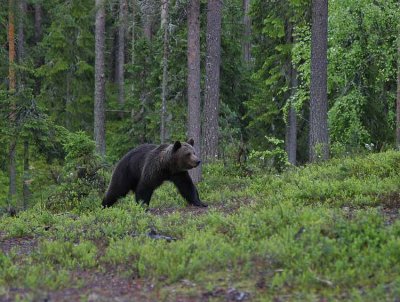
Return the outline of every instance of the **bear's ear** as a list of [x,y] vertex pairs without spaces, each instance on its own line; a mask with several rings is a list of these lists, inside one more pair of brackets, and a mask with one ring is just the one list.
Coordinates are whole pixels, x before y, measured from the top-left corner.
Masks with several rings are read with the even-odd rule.
[[173,146],[173,152],[177,151],[181,146],[181,142],[180,141],[176,141]]
[[186,142],[192,146],[194,146],[194,140],[195,139],[191,138]]

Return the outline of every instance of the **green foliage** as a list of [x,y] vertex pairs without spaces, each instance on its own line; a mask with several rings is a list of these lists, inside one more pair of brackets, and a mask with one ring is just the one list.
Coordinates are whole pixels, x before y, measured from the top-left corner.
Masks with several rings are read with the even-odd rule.
[[100,157],[95,153],[95,142],[87,136],[87,134],[81,131],[75,133],[67,133],[63,146],[66,153],[65,160],[65,167],[67,171],[79,171],[84,169],[86,170],[80,173],[90,174],[94,172],[92,171],[98,166],[100,161]]
[[252,50],[255,60],[254,71],[252,77],[254,83],[254,91],[250,99],[246,100],[247,116],[249,120],[248,129],[252,135],[250,141],[252,148],[266,148],[268,144],[264,139],[266,134],[279,138],[284,138],[285,132],[285,120],[284,116],[288,103],[300,104],[301,101],[298,96],[297,87],[292,87],[291,78],[292,68],[296,66],[296,53],[294,49],[298,48],[300,42],[297,36],[297,29],[304,26],[309,20],[310,1],[252,1],[252,19],[255,41]]
[[41,60],[42,64],[35,70],[35,75],[41,82],[41,88],[38,100],[48,108],[52,108],[50,114],[62,125],[68,127],[70,131],[81,129],[92,129],[92,119],[94,76],[93,64],[94,60],[94,34],[91,30],[94,18],[93,2],[87,1],[71,2],[59,1],[43,1],[41,5],[46,14],[45,28],[42,40],[36,47],[34,57],[36,61]]
[[329,112],[329,122],[330,136],[333,141],[341,144],[347,146],[347,150],[354,148],[358,148],[366,144],[370,143],[370,136],[362,121],[363,113],[361,111],[366,101],[362,94],[356,91],[349,94],[337,99]]
[[[45,1],[40,1],[43,11],[41,41],[36,43],[30,2],[24,30],[26,51],[25,58],[15,64],[18,80],[18,92],[9,96],[7,78],[8,70],[7,31],[0,31],[0,52],[2,81],[0,85],[0,144],[5,147],[0,149],[0,201],[2,206],[8,192],[8,148],[10,139],[17,139],[18,200],[21,195],[23,141],[28,141],[30,147],[29,182],[32,193],[31,208],[12,217],[1,216],[0,225],[0,299],[16,288],[30,289],[34,293],[79,286],[72,277],[78,270],[89,270],[96,273],[118,267],[126,274],[175,287],[182,279],[198,282],[201,291],[242,284],[255,300],[354,300],[365,301],[396,300],[400,293],[399,239],[400,225],[397,219],[400,162],[399,153],[392,151],[376,154],[365,152],[381,150],[392,144],[395,125],[395,104],[399,6],[397,1],[371,1],[331,0],[329,6],[329,127],[333,154],[339,158],[327,163],[304,167],[288,167],[283,142],[289,105],[294,105],[298,115],[298,162],[304,162],[306,157],[309,89],[310,85],[310,1],[300,0],[252,0],[252,60],[247,66],[242,59],[242,0],[224,1],[221,44],[220,123],[220,153],[223,160],[203,167],[203,181],[198,185],[201,198],[211,205],[207,210],[186,208],[186,204],[171,184],[162,186],[154,193],[150,211],[145,212],[130,194],[111,209],[100,209],[100,199],[110,174],[97,154],[90,136],[93,128],[94,46],[93,24],[95,9],[92,1]],[[135,21],[135,37],[128,28],[126,50],[125,79],[126,105],[119,106],[117,88],[114,82],[115,53],[116,1],[106,5],[107,160],[114,163],[129,149],[141,143],[159,141],[163,39],[161,30],[149,42],[142,34],[142,13],[137,9],[129,22]],[[170,48],[167,104],[169,140],[183,139],[186,133],[187,113],[187,15],[187,1],[172,1],[170,9]],[[249,157],[245,164],[232,162],[239,145]],[[175,238],[172,242],[151,238],[150,231]],[[206,21],[206,1],[201,1],[201,25],[204,30]],[[289,73],[293,67],[297,72],[297,86],[293,88]],[[205,58],[205,31],[201,30],[201,57]],[[10,125],[11,103],[16,105],[16,122]],[[26,252],[18,242],[26,240],[34,246]],[[7,20],[7,10],[1,10],[0,19]],[[365,154],[361,157],[349,158],[355,153]],[[123,117],[114,112],[123,109]],[[16,245],[10,251],[7,242]]]
[[273,137],[265,137],[268,142],[270,149],[261,151],[252,150],[249,155],[249,164],[252,169],[260,169],[260,171],[275,169],[280,172],[289,165],[288,161],[287,154],[284,148],[284,143],[283,141]]
[[294,103],[298,113],[304,108],[307,107],[310,97],[311,66],[310,62],[311,58],[311,31],[310,24],[307,23],[302,25],[296,26],[294,30],[294,34],[296,41],[293,47],[292,58],[295,69],[296,68],[298,75],[298,84],[297,88],[293,97]]
[[[334,140],[345,144],[352,148],[372,142],[380,149],[383,144],[392,143],[394,130],[394,108],[397,53],[398,22],[399,8],[397,1],[361,1],[356,4],[351,1],[333,1],[329,8],[329,35],[329,79],[328,86],[332,107],[330,115],[330,127],[333,131]],[[346,122],[343,117],[339,117],[339,113],[345,105],[348,109]]]
[[[394,140],[395,118],[394,104],[396,91],[397,51],[399,6],[397,1],[374,1],[367,0],[359,2],[347,1],[332,1],[329,6],[328,70],[329,126],[332,145],[342,145],[345,152],[356,152],[364,148],[365,144],[374,144],[379,150],[387,144],[392,145]],[[246,102],[249,120],[249,131],[255,135],[249,140],[253,146],[263,146],[262,137],[267,133],[279,138],[285,138],[284,126],[285,116],[289,104],[295,104],[297,113],[306,120],[298,119],[298,141],[300,162],[307,157],[306,148],[300,147],[307,143],[307,111],[310,87],[310,58],[311,52],[310,11],[310,2],[298,1],[253,1],[252,18],[255,35],[254,47],[255,67],[253,78],[256,88],[252,98]],[[290,74],[288,70],[289,66],[294,66],[298,75],[298,83],[293,92],[290,88]],[[287,39],[292,28],[293,40]]]
[[[30,235],[41,236],[36,249],[29,254],[18,254],[18,250],[0,254],[0,285],[6,288],[12,284],[28,288],[55,289],[74,285],[69,275],[79,269],[106,270],[112,266],[133,277],[176,286],[184,279],[212,289],[226,281],[232,284],[241,284],[255,299],[288,296],[306,300],[321,297],[333,300],[341,299],[371,301],[395,299],[400,291],[398,276],[400,269],[398,260],[400,225],[397,220],[388,222],[381,209],[390,203],[396,207],[399,190],[400,153],[394,151],[355,158],[345,158],[287,171],[280,175],[255,174],[251,179],[241,179],[226,171],[222,162],[205,167],[206,181],[199,186],[205,200],[213,200],[212,207],[201,215],[195,215],[188,211],[167,212],[161,215],[146,212],[129,197],[108,210],[97,209],[79,214],[54,214],[37,208],[21,213],[19,217],[9,217],[0,221],[0,227],[9,238]],[[150,229],[176,239],[170,242],[148,236]],[[167,191],[155,197],[154,205],[163,209],[164,195]],[[231,195],[224,199],[217,196],[222,190]],[[39,278],[45,269],[48,273],[45,278]]]
[[95,151],[95,143],[83,131],[75,133],[65,132],[64,137],[63,146],[66,154],[64,167],[61,173],[61,182],[56,186],[52,186],[48,188],[49,192],[46,201],[41,205],[54,211],[62,211],[75,209],[81,211],[93,209],[99,205],[99,193],[104,192],[106,184],[104,165],[100,157]]
[[92,267],[96,265],[97,248],[92,242],[88,241],[84,241],[77,244],[73,244],[72,242],[56,241],[50,241],[42,244],[40,248],[37,252],[33,257],[34,261],[43,262],[48,263],[54,266],[61,266],[67,268],[72,268],[76,267],[83,268],[88,268]]

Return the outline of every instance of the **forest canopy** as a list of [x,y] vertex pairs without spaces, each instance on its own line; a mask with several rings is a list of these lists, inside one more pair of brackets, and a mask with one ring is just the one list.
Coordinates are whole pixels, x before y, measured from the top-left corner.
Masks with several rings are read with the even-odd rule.
[[[0,144],[0,203],[5,205],[7,199],[22,200],[24,195],[65,181],[67,170],[92,169],[96,171],[108,170],[125,152],[141,143],[172,142],[196,135],[203,157],[209,162],[217,158],[228,164],[243,166],[256,163],[258,169],[282,169],[289,163],[296,165],[310,161],[310,147],[312,111],[312,44],[322,37],[313,39],[313,9],[311,1],[295,0],[282,1],[246,0],[212,1],[189,1],[172,0],[161,3],[153,0],[59,1],[2,0],[0,42],[1,77],[0,90]],[[399,1],[371,1],[330,0],[327,13],[326,58],[326,118],[330,157],[390,149],[396,145],[396,96],[399,74]],[[86,147],[92,137],[95,142],[84,156],[94,156],[89,168],[81,163],[72,165],[71,148]],[[95,107],[104,111],[104,147],[98,152],[97,116]],[[188,61],[197,50],[198,41],[198,58]],[[103,107],[96,107],[99,99],[104,102]]]

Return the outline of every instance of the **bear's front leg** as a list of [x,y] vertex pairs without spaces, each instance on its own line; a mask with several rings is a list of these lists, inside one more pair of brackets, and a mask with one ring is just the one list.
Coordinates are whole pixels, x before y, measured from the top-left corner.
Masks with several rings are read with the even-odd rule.
[[205,204],[200,200],[198,192],[188,172],[187,171],[176,174],[174,174],[171,178],[171,180],[177,188],[180,193],[185,199],[188,203],[193,205],[196,206],[203,207],[207,207],[207,205]]
[[140,204],[142,203],[149,207],[150,200],[154,191],[154,188],[147,186],[141,184],[140,183],[136,189],[135,194],[136,202]]

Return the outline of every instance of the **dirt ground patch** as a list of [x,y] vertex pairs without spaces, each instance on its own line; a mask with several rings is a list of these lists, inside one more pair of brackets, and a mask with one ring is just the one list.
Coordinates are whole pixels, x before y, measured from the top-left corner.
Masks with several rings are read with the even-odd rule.
[[[393,192],[391,193],[377,196],[377,200],[380,201],[376,207],[379,211],[383,217],[386,225],[392,225],[396,220],[400,219],[400,192]],[[357,212],[361,208],[353,207],[346,206],[342,208],[344,210],[345,214],[348,219],[353,219]]]
[[76,271],[71,274],[71,284],[79,284],[75,287],[71,287],[54,291],[47,292],[42,289],[29,290],[21,288],[10,288],[6,294],[0,297],[0,301],[10,302],[15,300],[17,296],[32,301],[59,301],[63,302],[70,301],[122,301],[132,301],[133,296],[136,301],[157,301],[152,299],[153,291],[151,283],[147,284],[143,281],[139,280],[132,280],[119,276],[116,271],[107,272],[87,271]]
[[382,204],[380,208],[380,210],[383,215],[385,219],[385,223],[390,224],[394,223],[394,222],[400,218],[400,192],[395,192],[381,196]]
[[169,215],[177,212],[186,216],[192,215],[193,216],[202,215],[213,209],[217,210],[219,212],[226,214],[230,214],[236,212],[240,207],[250,205],[253,199],[247,198],[236,198],[231,200],[227,203],[218,203],[212,204],[205,208],[203,207],[188,206],[184,207],[153,208],[149,209],[150,214],[162,216],[165,215]]
[[37,244],[37,238],[36,238],[32,236],[27,236],[12,238],[7,238],[5,233],[0,231],[0,251],[7,254],[14,250],[18,255],[29,254],[36,248]]
[[[213,290],[207,290],[194,284],[187,280],[183,280],[175,285],[163,286],[162,283],[154,282],[152,280],[136,279],[121,276],[117,270],[107,272],[89,271],[77,271],[72,273],[71,278],[71,283],[79,284],[80,281],[84,281],[83,286],[71,287],[54,291],[50,291],[46,292],[41,289],[32,290],[20,288],[10,288],[6,294],[0,296],[0,301],[9,302],[15,301],[17,298],[40,302],[58,302],[81,301],[96,302],[117,301],[115,302],[148,301],[189,302],[200,301],[198,302],[215,301],[248,301],[250,298],[250,293],[240,291],[234,288],[225,288],[216,286]],[[191,289],[185,292],[181,289],[186,287]]]

